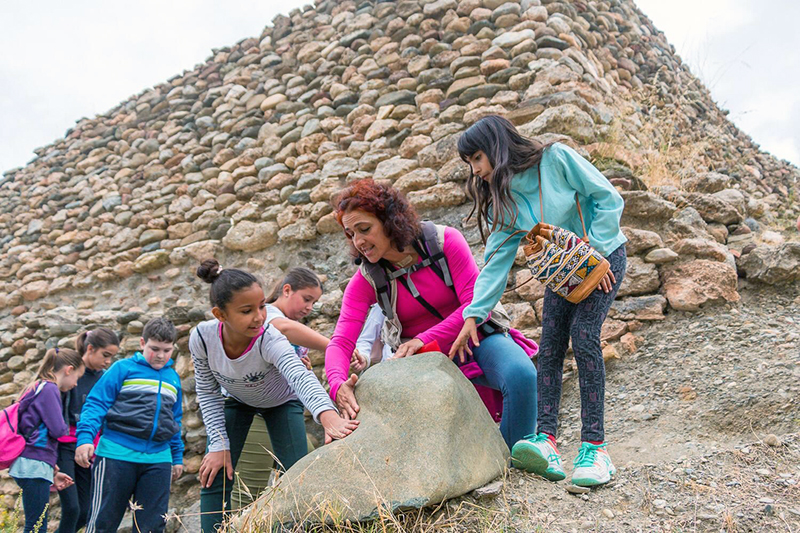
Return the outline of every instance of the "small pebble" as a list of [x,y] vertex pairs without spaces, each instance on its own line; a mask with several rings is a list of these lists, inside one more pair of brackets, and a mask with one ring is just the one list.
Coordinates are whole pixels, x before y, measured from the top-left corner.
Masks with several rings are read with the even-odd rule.
[[603,509],[602,513],[605,517],[609,519],[613,519],[614,518],[614,514],[612,510],[605,508],[607,509]]
[[776,447],[781,445],[781,442],[779,438],[774,434],[768,434],[764,439],[764,443],[772,447]]

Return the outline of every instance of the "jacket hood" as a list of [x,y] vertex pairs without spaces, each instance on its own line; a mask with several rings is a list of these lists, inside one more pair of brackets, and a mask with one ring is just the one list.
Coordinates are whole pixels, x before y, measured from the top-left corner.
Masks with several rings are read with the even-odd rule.
[[[152,367],[149,363],[144,356],[142,352],[136,351],[132,359],[135,363],[140,364],[147,367],[152,369]],[[171,357],[164,366],[162,370],[170,367],[175,363]]]

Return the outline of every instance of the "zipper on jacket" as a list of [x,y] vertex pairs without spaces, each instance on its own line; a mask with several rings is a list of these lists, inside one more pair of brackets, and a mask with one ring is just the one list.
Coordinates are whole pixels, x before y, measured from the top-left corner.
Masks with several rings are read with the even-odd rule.
[[158,370],[159,383],[157,393],[158,397],[157,398],[156,408],[154,418],[152,431],[147,443],[147,453],[149,453],[150,447],[158,427],[158,422],[160,413],[161,399],[161,390],[163,381],[162,376],[162,371]]

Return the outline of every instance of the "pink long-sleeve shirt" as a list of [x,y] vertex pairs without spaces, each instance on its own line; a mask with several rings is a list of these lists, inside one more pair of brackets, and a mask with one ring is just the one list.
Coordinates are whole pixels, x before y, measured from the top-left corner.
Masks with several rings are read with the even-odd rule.
[[[462,234],[454,228],[446,227],[444,234],[443,249],[454,285],[455,292],[445,284],[432,268],[423,268],[410,274],[411,279],[419,292],[445,318],[441,321],[421,305],[401,283],[397,283],[397,315],[402,325],[404,338],[417,338],[425,344],[436,340],[442,351],[448,352],[464,324],[462,310],[472,302],[474,285],[480,271]],[[351,279],[344,293],[340,316],[330,343],[326,349],[325,366],[331,397],[335,399],[339,387],[348,377],[351,355],[368,314],[370,306],[376,303],[376,295],[370,284],[358,270]],[[513,339],[530,355],[536,354],[537,345],[512,330]],[[477,367],[469,372],[463,367],[468,378],[481,374]]]

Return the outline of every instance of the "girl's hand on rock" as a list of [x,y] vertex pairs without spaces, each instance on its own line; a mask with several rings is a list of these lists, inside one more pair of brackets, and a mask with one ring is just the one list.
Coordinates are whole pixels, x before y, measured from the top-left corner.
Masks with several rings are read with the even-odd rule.
[[420,349],[425,345],[420,339],[414,338],[407,342],[400,345],[392,358],[402,358],[413,355]]
[[475,318],[470,316],[465,321],[461,331],[452,345],[448,355],[453,361],[457,353],[462,364],[466,362],[466,358],[465,353],[472,357],[472,352],[469,346],[470,339],[475,347],[480,346]]
[[328,444],[334,440],[341,439],[352,433],[359,426],[359,421],[355,420],[347,420],[341,417],[333,410],[329,410],[321,413],[319,417],[320,421],[323,426],[325,434],[325,439],[324,443]]
[[352,374],[349,379],[340,385],[336,395],[336,404],[344,419],[348,420],[355,419],[359,411],[359,407],[355,399],[354,388],[358,380],[358,376],[356,374]]

